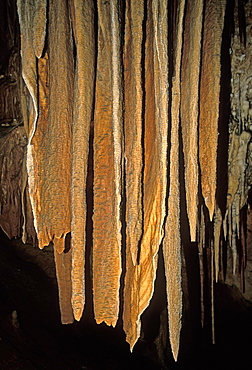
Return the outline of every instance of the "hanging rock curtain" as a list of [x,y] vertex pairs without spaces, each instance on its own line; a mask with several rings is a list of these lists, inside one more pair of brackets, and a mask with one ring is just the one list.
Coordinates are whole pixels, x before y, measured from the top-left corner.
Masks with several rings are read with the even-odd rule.
[[[222,34],[226,7],[226,0],[180,0],[174,1],[152,0],[17,0],[21,37],[22,85],[20,89],[24,127],[13,133],[13,143],[21,141],[23,163],[19,164],[19,184],[12,184],[10,192],[15,191],[23,201],[19,205],[14,226],[10,227],[12,221],[1,214],[0,223],[9,237],[19,235],[21,226],[16,219],[23,214],[23,241],[29,238],[33,232],[30,224],[32,216],[39,247],[53,243],[62,323],[66,324],[81,319],[85,305],[85,263],[86,234],[87,202],[86,194],[90,137],[93,126],[93,209],[92,282],[95,321],[116,327],[121,306],[124,332],[132,350],[140,335],[141,315],[148,306],[153,294],[157,267],[158,251],[162,248],[165,268],[169,330],[171,347],[174,358],[178,358],[182,313],[180,194],[182,173],[185,183],[185,194],[191,241],[198,241],[201,256],[205,247],[205,223],[214,220],[214,236],[210,242],[212,249],[212,279],[218,280],[219,246],[223,215],[216,201],[217,156]],[[225,224],[231,241],[239,223],[235,215],[244,203],[245,195],[234,198],[239,186],[231,178],[233,173],[238,171],[241,178],[245,170],[241,165],[251,136],[244,129],[238,138],[234,132],[231,140],[229,193],[233,196],[228,200]],[[4,169],[11,147],[1,140],[1,162]],[[2,190],[1,204],[6,203],[11,211],[15,200],[3,198],[9,192]],[[201,280],[203,285],[203,262],[200,258]],[[236,268],[235,247],[231,242]]]

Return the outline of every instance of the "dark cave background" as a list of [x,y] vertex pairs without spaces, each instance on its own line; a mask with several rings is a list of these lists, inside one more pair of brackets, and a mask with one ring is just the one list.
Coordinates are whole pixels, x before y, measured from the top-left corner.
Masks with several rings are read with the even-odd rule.
[[[61,325],[57,285],[52,246],[45,247],[42,251],[31,245],[25,245],[18,239],[10,240],[1,230],[0,237],[0,249],[1,253],[0,266],[0,368],[6,369],[133,369],[251,369],[252,365],[251,353],[252,335],[252,305],[245,300],[237,287],[219,283],[215,285],[215,316],[216,344],[211,344],[211,330],[208,324],[202,331],[200,324],[198,287],[194,287],[194,293],[184,305],[184,313],[181,337],[181,344],[178,362],[174,364],[167,339],[167,322],[165,284],[162,257],[160,256],[154,295],[150,305],[142,315],[142,335],[131,354],[122,329],[122,324],[120,320],[115,329],[108,327],[104,324],[96,325],[92,315],[92,303],[88,301],[81,321],[68,325]],[[191,256],[197,257],[196,246]],[[194,269],[193,262],[189,268]]]
[[[60,321],[60,313],[52,244],[40,251],[35,244],[24,245],[20,238],[9,239],[0,229],[0,369],[7,369],[141,369],[252,369],[252,303],[245,300],[241,289],[234,285],[228,285],[223,281],[215,284],[215,318],[216,344],[211,344],[211,323],[210,300],[207,290],[205,298],[205,324],[202,330],[200,318],[200,287],[197,243],[189,243],[188,221],[186,215],[185,196],[182,190],[181,199],[181,220],[182,224],[184,308],[180,351],[177,364],[173,361],[169,345],[167,321],[165,283],[162,248],[159,253],[159,262],[154,295],[149,306],[142,316],[142,334],[131,354],[128,348],[120,319],[115,329],[108,327],[104,324],[99,325],[95,324],[92,308],[91,269],[87,265],[86,274],[87,300],[82,320],[69,325],[62,325]],[[20,77],[20,35],[15,0],[0,0],[0,95],[7,91],[9,99],[13,99],[13,95],[18,96],[18,84],[9,74],[9,61],[14,52],[18,57],[16,72]],[[218,199],[224,199],[226,192],[227,175],[223,169],[227,162],[228,126],[230,111],[229,103],[230,85],[230,64],[228,51],[233,27],[232,12],[234,1],[230,1],[223,35],[220,125],[219,147],[220,153]],[[9,134],[22,120],[19,102],[17,98],[13,111],[6,112],[0,106],[0,139]],[[92,150],[90,150],[89,174],[87,196],[89,200],[87,220],[87,250],[86,260],[90,259],[90,253],[92,246]],[[247,241],[247,256],[252,259],[252,228],[248,230]],[[227,265],[228,254],[224,249],[224,259]],[[10,85],[15,87],[11,90],[7,90]],[[251,263],[246,267],[251,270]]]

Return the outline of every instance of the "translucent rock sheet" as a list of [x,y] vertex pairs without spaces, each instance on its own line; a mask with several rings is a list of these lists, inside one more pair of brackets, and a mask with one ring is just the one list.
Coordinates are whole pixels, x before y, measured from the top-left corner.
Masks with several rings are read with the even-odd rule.
[[169,334],[172,352],[175,360],[177,360],[179,350],[182,310],[182,296],[181,273],[181,249],[180,226],[180,195],[179,172],[179,123],[180,101],[181,92],[180,87],[181,53],[182,45],[183,23],[183,17],[185,6],[185,1],[180,1],[177,8],[178,17],[176,23],[174,22],[176,29],[176,37],[174,41],[174,73],[172,83],[171,121],[171,138],[169,178],[168,203],[168,212],[165,227],[165,235],[163,243],[163,249],[165,270],[168,307]]
[[209,212],[210,221],[213,219],[215,205],[216,183],[217,152],[218,138],[219,101],[220,97],[220,63],[222,35],[224,23],[224,19],[226,4],[226,0],[210,0],[206,2],[204,17],[203,35],[200,88],[200,105],[199,128],[199,155],[201,175],[201,182],[202,194]]
[[120,25],[119,21],[120,13],[119,1],[104,2],[100,0],[98,4],[98,46],[94,122],[94,203],[93,224],[94,228],[93,235],[93,284],[94,312],[96,323],[104,322],[108,325],[116,326],[119,310],[119,290],[121,270],[121,221],[120,217],[122,162],[122,94],[121,67],[122,63],[120,49]]
[[[160,1],[148,1],[147,19],[145,25],[146,39],[144,47],[144,63],[145,71],[144,75],[145,109],[143,118],[144,122],[143,138],[144,144],[143,188],[142,192],[143,202],[143,232],[139,247],[137,262],[134,266],[129,245],[126,245],[126,270],[124,294],[124,308],[123,319],[126,338],[132,349],[140,334],[141,327],[140,316],[148,306],[153,294],[157,265],[157,255],[163,235],[163,226],[165,214],[165,201],[167,180],[166,175],[168,118],[168,62],[167,58],[168,42],[168,29],[167,4]],[[127,137],[125,141],[127,147]]]
[[72,141],[72,161],[71,206],[71,234],[72,238],[71,242],[72,252],[72,302],[75,319],[80,321],[85,303],[85,254],[86,232],[86,185],[90,126],[92,118],[94,95],[95,55],[94,16],[94,6],[93,1],[72,0],[72,17],[74,36],[76,47],[76,64],[74,86],[74,111]]
[[126,5],[125,42],[124,49],[124,106],[125,108],[124,121],[125,153],[126,199],[127,199],[126,206],[127,241],[126,242],[130,249],[132,257],[133,265],[137,263],[138,252],[140,241],[142,235],[143,211],[142,176],[143,166],[143,149],[142,145],[143,137],[143,81],[142,58],[143,39],[144,1],[135,1],[127,0]]
[[[202,35],[202,30],[203,0],[188,1],[186,6],[185,23],[183,37],[182,66],[181,73],[181,121],[183,140],[183,148],[185,168],[185,178],[186,196],[187,212],[189,221],[191,241],[196,241],[196,234],[198,218],[198,180],[199,176],[198,165],[198,123],[199,87],[200,63]],[[188,97],[188,90],[190,93]]]

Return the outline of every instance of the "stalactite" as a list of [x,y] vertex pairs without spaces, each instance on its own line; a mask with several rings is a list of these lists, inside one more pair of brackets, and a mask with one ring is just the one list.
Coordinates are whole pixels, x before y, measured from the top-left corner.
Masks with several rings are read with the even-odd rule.
[[143,235],[141,240],[138,265],[134,265],[131,259],[131,254],[128,246],[126,244],[126,268],[124,302],[124,329],[126,333],[126,338],[132,349],[140,334],[140,316],[149,304],[152,297],[156,275],[157,261],[157,254],[163,235],[163,225],[165,214],[166,171],[168,121],[168,66],[167,55],[168,27],[167,4],[159,1],[149,1],[147,5],[148,9],[146,28],[145,61],[145,105],[144,128],[144,163],[143,186],[143,203],[144,207],[143,230]]
[[[153,48],[154,58],[153,62],[154,70],[154,82],[155,104],[156,139],[158,142],[157,148],[158,156],[158,162],[159,180],[160,184],[158,187],[156,209],[153,207],[156,220],[155,233],[151,232],[150,241],[153,245],[153,249],[154,255],[158,252],[159,246],[163,237],[163,226],[166,213],[167,177],[167,162],[168,140],[168,135],[169,87],[168,74],[169,76],[168,63],[168,12],[167,5],[161,1],[153,1],[152,6],[154,32],[153,39]],[[153,217],[152,213],[149,219],[146,220],[144,225],[146,230],[147,230]],[[148,162],[146,163],[145,173],[147,173]],[[148,148],[147,143],[145,151],[147,153]],[[145,181],[147,184],[148,178],[146,175]],[[144,193],[147,194],[147,186]],[[149,130],[147,125],[145,130]],[[146,125],[149,124],[146,119]],[[146,137],[148,133],[146,132]],[[155,185],[153,187],[155,190]]]
[[[183,147],[185,166],[185,180],[186,194],[187,212],[189,220],[191,240],[196,242],[196,228],[198,217],[198,179],[199,175],[198,170],[198,101],[199,79],[202,24],[203,0],[196,1],[188,1],[186,9],[182,58],[181,81],[181,116],[183,140]],[[188,91],[190,91],[190,95],[188,97]]]
[[143,22],[144,10],[144,5],[143,1],[127,0],[126,5],[125,30],[124,63],[125,115],[124,117],[125,137],[125,153],[126,211],[127,238],[126,241],[126,270],[124,294],[123,324],[126,335],[126,339],[129,343],[132,350],[140,334],[139,309],[138,303],[139,279],[138,253],[140,246],[140,239],[142,235],[143,221],[143,196],[142,192],[143,150],[142,146],[143,140],[143,93],[142,80],[143,73],[142,69],[143,31],[144,26]]
[[[73,59],[71,49],[72,44],[69,23],[69,18],[65,1],[55,4],[52,0],[49,10],[50,15],[48,36],[49,42],[49,58],[48,67],[49,89],[48,100],[40,103],[41,108],[45,110],[48,109],[48,117],[44,117],[41,113],[32,142],[35,150],[35,141],[38,149],[32,153],[34,162],[39,163],[41,160],[40,181],[40,186],[29,190],[35,192],[34,196],[30,196],[38,201],[38,209],[33,209],[35,216],[35,225],[37,229],[39,247],[42,248],[52,240],[55,247],[60,254],[64,249],[64,242],[65,236],[70,230],[70,191],[71,157],[71,133],[72,113]],[[35,177],[37,173],[35,170],[33,174],[29,174],[30,178]],[[55,34],[55,27],[59,29]],[[61,157],[61,161],[57,160]]]
[[[231,134],[236,126],[238,135],[244,130],[251,130],[252,126],[252,112],[251,108],[252,96],[252,80],[251,67],[252,69],[251,51],[252,47],[251,38],[247,39],[246,47],[241,41],[240,36],[240,31],[241,27],[239,17],[239,7],[236,1],[234,12],[234,24],[235,28],[231,43],[230,53],[231,57],[231,94],[230,98],[231,108],[231,120],[229,126]],[[246,28],[244,30],[244,37],[251,34],[252,26],[252,20],[251,15],[249,12],[251,8],[251,0],[249,0],[245,5],[247,15],[245,24],[241,26]]]
[[[27,159],[27,164],[29,188],[34,217],[34,221],[40,248],[48,244],[52,239],[59,252],[64,250],[64,237],[70,230],[70,199],[69,195],[70,179],[70,137],[71,129],[72,73],[73,59],[71,49],[71,35],[68,16],[65,2],[56,4],[50,3],[49,37],[50,61],[49,73],[50,77],[50,93],[48,98],[46,92],[48,80],[46,76],[47,72],[42,73],[40,77],[41,84],[40,93],[40,115],[37,130],[36,126],[38,106],[37,95],[37,72],[35,52],[33,47],[33,43],[42,50],[43,46],[33,39],[32,21],[34,16],[34,4],[23,2],[18,2],[18,6],[21,29],[21,35],[23,66],[23,76],[32,98],[34,108],[30,115],[29,137]],[[58,158],[65,158],[65,162],[59,162]],[[46,112],[48,103],[50,107],[48,113]],[[55,34],[55,27],[59,29]],[[38,11],[42,10],[38,7]],[[64,142],[64,146],[60,143]]]
[[211,239],[210,244],[210,249],[211,263],[210,267],[211,271],[211,320],[212,344],[215,344],[215,311],[214,306],[215,302],[214,293],[214,283],[215,279],[214,266],[215,254],[214,249],[213,242]]
[[143,217],[142,202],[142,185],[143,153],[142,143],[143,125],[143,113],[142,68],[143,29],[144,1],[128,0],[126,3],[126,18],[125,35],[124,58],[124,79],[125,83],[124,87],[125,111],[124,123],[125,139],[125,162],[126,184],[126,205],[127,243],[131,252],[133,264],[136,265],[137,261],[138,250],[142,233],[142,221]]
[[244,293],[245,291],[245,273],[247,256],[246,248],[247,250],[246,235],[246,227],[248,210],[248,206],[247,205],[242,208],[241,213],[241,246],[239,266],[240,268],[240,287],[242,292]]
[[[240,232],[241,227],[240,212],[246,203],[251,183],[251,163],[250,159],[251,155],[251,127],[252,117],[250,108],[252,99],[251,94],[251,80],[251,68],[252,64],[251,57],[251,42],[249,38],[246,44],[242,43],[240,37],[241,26],[239,16],[239,7],[236,2],[234,13],[235,32],[232,38],[230,53],[231,55],[231,89],[232,89],[230,98],[231,106],[231,114],[229,126],[229,130],[230,134],[229,138],[228,161],[228,184],[226,214],[224,223],[225,228],[229,230],[228,239],[232,254],[232,269],[234,275],[237,269],[237,242],[242,236]],[[245,40],[246,34],[250,34],[252,26],[251,16],[248,16],[243,35]],[[251,1],[246,4],[248,10],[251,6]]]
[[232,133],[230,138],[229,155],[228,178],[228,184],[226,212],[224,223],[226,224],[228,221],[228,231],[229,229],[228,237],[229,243],[232,251],[233,261],[233,274],[235,274],[236,268],[237,254],[236,237],[240,238],[240,232],[239,234],[240,225],[240,221],[239,214],[241,209],[244,205],[246,200],[245,195],[245,185],[244,180],[246,168],[247,149],[251,136],[250,132],[244,131],[239,135],[236,134],[235,128]]
[[199,260],[200,280],[200,296],[201,316],[201,324],[202,328],[204,327],[205,317],[204,296],[204,283],[205,285],[204,276],[204,259],[205,239],[205,222],[203,209],[203,205],[201,205],[200,222],[199,237],[198,252]]
[[200,86],[200,104],[199,127],[199,152],[201,176],[201,180],[202,194],[209,212],[210,221],[213,217],[215,204],[216,182],[216,162],[218,138],[219,97],[220,89],[220,61],[222,34],[224,23],[226,0],[210,0],[206,2],[204,19],[203,32],[202,59]]
[[34,15],[32,20],[33,24],[33,40],[32,38],[33,43],[33,47],[36,57],[39,58],[41,57],[44,49],[45,40],[46,32],[46,25],[47,19],[46,15],[47,9],[47,0],[33,0],[34,2]]
[[[43,186],[45,191],[43,195],[43,203],[44,208],[43,212],[47,215],[47,221],[38,232],[38,238],[42,237],[39,245],[43,246],[42,240],[47,243],[48,241],[53,240],[54,246],[58,252],[62,252],[64,248],[64,242],[65,236],[70,230],[70,219],[71,215],[70,200],[71,158],[71,145],[72,113],[73,91],[73,53],[72,36],[70,28],[70,23],[67,4],[63,0],[54,2],[53,0],[49,4],[49,27],[48,31],[49,53],[49,83],[50,87],[49,96],[48,127],[48,144],[46,152],[46,164],[47,172]],[[59,164],[58,158],[63,158]],[[55,26],[57,29],[57,34],[55,31]]]
[[[22,69],[22,76],[26,85],[24,85],[21,80],[21,87],[20,96],[24,126],[28,137],[27,154],[27,161],[26,165],[27,169],[27,174],[23,173],[24,179],[22,193],[22,202],[24,207],[24,192],[26,187],[27,175],[28,174],[30,182],[33,182],[34,175],[33,170],[33,159],[31,141],[35,131],[38,114],[37,81],[37,74],[35,50],[36,46],[33,42],[34,34],[33,26],[34,27],[33,19],[34,21],[34,2],[26,1],[21,1],[17,0],[17,7],[20,25],[21,43]],[[31,217],[27,217],[27,214],[23,208],[23,217],[24,221],[23,226],[23,233],[22,237],[25,242],[27,238],[27,227],[26,223],[27,219],[31,219]],[[31,197],[30,201],[33,209],[33,198]],[[42,16],[43,22],[46,21]],[[42,48],[41,42],[39,47]],[[29,91],[26,93],[25,88]],[[36,225],[36,218],[34,222]],[[40,43],[42,40],[40,37]]]
[[[23,66],[23,77],[33,100],[33,109],[28,101],[27,109],[29,113],[29,137],[27,159],[29,190],[39,246],[41,249],[52,240],[57,253],[63,253],[65,236],[70,230],[70,186],[71,164],[71,138],[73,75],[73,59],[71,35],[68,11],[65,1],[55,3],[51,1],[49,5],[49,19],[48,34],[49,48],[47,53],[36,61],[35,53],[40,56],[44,47],[43,43],[45,29],[43,25],[38,26],[38,33],[34,36],[31,21],[37,18],[45,20],[45,8],[41,9],[37,3],[36,11],[43,14],[34,14],[34,4],[18,3],[21,28],[21,35]],[[66,319],[68,315],[68,307],[66,311],[62,311],[62,320],[71,322],[71,319]],[[59,276],[60,295],[64,296],[60,274]],[[61,257],[54,260],[60,263]],[[65,310],[64,303],[60,309]],[[55,34],[55,26],[59,32]],[[37,75],[38,77],[38,91],[37,88]],[[37,112],[40,113],[37,120]]]
[[232,252],[233,261],[233,265],[232,270],[233,270],[233,274],[234,276],[236,272],[237,258],[237,250],[236,239],[237,235],[236,220],[236,205],[234,202],[231,206],[230,217],[230,231],[229,240]]
[[43,52],[45,40],[46,30],[46,24],[47,20],[46,16],[47,8],[47,0],[33,0],[29,1],[25,0],[17,0],[17,4],[21,29],[22,57],[27,63],[25,66],[23,63],[23,76],[33,99],[35,104],[36,100],[35,88],[36,84],[34,78],[36,75],[35,60],[36,60],[35,56],[40,58]]
[[24,220],[22,230],[22,242],[26,244],[29,240],[33,245],[36,245],[37,239],[36,231],[34,226],[34,222],[32,208],[29,193],[27,180],[26,163],[24,163],[23,168],[23,173],[22,202],[22,215]]
[[[39,245],[42,247],[52,240],[54,245],[55,253],[62,253],[65,246],[65,236],[71,230],[70,225],[71,214],[70,201],[71,157],[71,136],[73,89],[73,66],[72,43],[68,10],[65,1],[55,2],[53,0],[49,2],[49,27],[48,31],[49,49],[49,97],[48,122],[45,122],[44,133],[44,139],[48,145],[44,159],[46,164],[43,165],[47,170],[42,189],[45,190],[41,195],[42,201],[43,213],[47,218],[40,227],[41,228],[38,232]],[[65,303],[63,299],[70,299],[70,286],[67,279],[61,292],[61,314],[62,322],[73,322],[70,303]],[[58,275],[59,283],[63,282],[60,274],[60,263],[66,263],[63,267],[63,276],[69,275],[69,265],[72,263],[68,256],[55,257],[55,262],[59,264],[56,268]],[[55,26],[59,32],[55,34]],[[59,163],[58,158],[62,158]]]
[[[87,169],[89,144],[94,154],[92,277],[95,321],[116,326],[121,303],[124,332],[132,350],[141,333],[141,316],[150,303],[154,290],[159,246],[163,243],[170,341],[174,360],[178,359],[182,314],[182,296],[180,214],[180,174],[185,176],[186,203],[191,241],[197,241],[201,291],[201,321],[203,327],[205,319],[204,294],[207,289],[211,298],[212,340],[215,341],[214,322],[214,284],[219,280],[220,248],[223,210],[215,203],[220,83],[220,57],[226,0],[180,0],[170,3],[160,0],[113,0],[109,1],[77,0],[17,0],[21,37],[22,73],[24,83],[16,78],[14,65],[18,56],[16,48],[12,50],[8,74],[14,75],[20,94],[23,118],[13,100],[8,106],[8,99],[15,89],[9,88],[0,74],[0,84],[4,91],[0,95],[0,106],[17,116],[0,140],[1,187],[0,192],[0,225],[9,237],[20,235],[22,214],[23,218],[23,241],[35,237],[32,225],[33,218],[40,249],[53,242],[62,323],[70,323],[81,318],[85,302],[85,255],[86,233],[86,211]],[[245,235],[240,218],[240,210],[246,204],[251,181],[252,78],[248,72],[242,73],[240,69],[251,70],[251,57],[243,44],[236,53],[238,36],[237,23],[231,50],[232,85],[229,153],[228,162],[228,195],[223,230],[233,252],[233,272],[237,264],[237,239],[241,238],[243,255],[239,265],[245,267]],[[200,187],[213,226],[203,211],[198,215]],[[185,168],[180,170],[180,154],[183,148]],[[90,140],[90,123],[94,122],[94,141]],[[11,123],[10,118],[1,116],[1,126]],[[252,46],[243,31],[242,38],[248,49]],[[120,275],[125,262],[124,281]],[[180,126],[182,130],[182,148],[180,148]],[[124,296],[120,303],[119,290]],[[204,281],[207,273],[209,284]],[[26,158],[27,174],[24,165]]]
[[54,255],[56,270],[57,281],[58,285],[59,297],[59,302],[61,314],[61,320],[62,324],[71,324],[74,320],[73,311],[71,303],[72,291],[71,269],[72,263],[71,258],[72,260],[72,250],[66,251],[60,254],[56,250],[54,247]]
[[[28,118],[28,152],[29,154],[30,144],[35,131],[38,112],[37,91],[37,79],[36,58],[34,49],[33,44],[33,22],[31,21],[34,17],[34,3],[28,0],[17,0],[17,6],[20,26],[21,42],[22,70],[22,75],[30,95],[27,99],[27,106],[23,109],[29,111]],[[28,174],[29,172],[30,162],[28,155],[27,164]]]
[[94,227],[93,238],[93,289],[95,318],[97,323],[104,322],[115,327],[118,317],[119,307],[119,289],[121,270],[121,226],[120,213],[121,191],[122,141],[122,88],[121,84],[120,28],[119,24],[120,10],[120,1],[114,1],[108,2],[98,1],[98,46],[94,125],[94,206],[93,223]]
[[87,168],[89,141],[89,134],[92,117],[94,87],[95,51],[94,28],[94,10],[93,1],[88,1],[72,0],[72,14],[74,35],[76,46],[76,59],[77,61],[75,78],[74,111],[72,147],[72,174],[71,205],[72,209],[71,230],[72,239],[71,243],[72,247],[72,302],[75,319],[80,320],[83,311],[85,300],[85,284],[84,277],[86,226],[86,190]]
[[[28,185],[34,217],[34,224],[37,233],[38,231],[38,219],[41,212],[41,203],[43,200],[40,189],[43,187],[43,179],[41,179],[42,175],[44,171],[44,164],[43,151],[42,156],[36,155],[41,148],[41,143],[43,143],[44,131],[44,127],[47,127],[48,115],[49,84],[48,71],[48,56],[46,53],[44,57],[39,59],[37,64],[38,72],[38,89],[39,111],[39,116],[37,124],[37,129],[34,134],[34,136],[30,145],[28,145],[28,157],[27,159],[28,165],[29,185]],[[45,217],[47,216],[42,214],[41,217]]]
[[168,210],[165,228],[165,235],[163,243],[163,247],[165,270],[168,307],[169,331],[171,347],[174,359],[177,360],[179,349],[181,324],[182,310],[182,297],[181,274],[181,250],[180,227],[180,201],[179,178],[179,124],[180,102],[180,93],[181,95],[180,84],[181,56],[182,44],[183,25],[185,1],[179,1],[177,12],[178,16],[176,24],[176,38],[174,41],[174,74],[172,82],[171,122],[171,132],[170,167],[169,180],[170,180],[168,196]]
[[220,209],[217,204],[215,208],[214,223],[214,242],[213,246],[214,250],[214,257],[215,277],[215,281],[217,284],[219,277],[219,263],[220,249],[221,235],[222,221],[223,223],[222,214]]

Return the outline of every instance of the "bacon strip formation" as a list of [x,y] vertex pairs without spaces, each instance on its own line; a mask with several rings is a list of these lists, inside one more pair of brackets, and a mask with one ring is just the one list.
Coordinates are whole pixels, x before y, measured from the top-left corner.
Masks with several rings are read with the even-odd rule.
[[182,311],[182,294],[181,271],[181,249],[180,226],[180,198],[179,175],[179,119],[181,90],[180,83],[181,58],[183,27],[183,17],[185,5],[185,1],[181,1],[178,7],[178,16],[174,23],[176,30],[176,37],[174,41],[175,56],[174,57],[174,74],[172,82],[171,128],[171,132],[170,139],[171,143],[170,156],[169,186],[168,201],[168,212],[165,227],[165,234],[163,246],[164,259],[166,282],[167,299],[168,303],[168,315],[171,349],[175,360],[177,360],[179,349]]
[[[202,20],[204,0],[198,0],[196,1],[188,1],[185,17],[185,22],[183,38],[183,49],[181,75],[181,121],[183,140],[183,148],[185,167],[185,180],[186,196],[187,212],[189,221],[191,241],[196,241],[196,227],[198,220],[198,179],[199,175],[198,166],[198,118],[199,112],[198,108],[199,100],[199,82],[200,60],[202,33]],[[192,92],[188,95],[189,89]]]
[[142,59],[143,37],[144,1],[132,1],[130,0],[126,2],[126,14],[124,56],[124,91],[125,103],[124,126],[125,148],[125,168],[126,196],[127,200],[126,204],[127,244],[131,252],[132,261],[135,266],[137,261],[139,245],[142,234],[143,220],[142,173],[143,169],[143,150],[142,146],[143,136],[143,78]]
[[[16,0],[21,38],[21,58],[16,46],[11,49],[8,65],[0,77],[0,155],[1,175],[0,204],[0,225],[9,238],[22,236],[25,243],[30,237],[41,249],[53,243],[62,323],[66,324],[82,318],[87,294],[92,292],[94,315],[97,324],[105,323],[114,327],[121,321],[131,351],[141,335],[141,316],[149,305],[153,296],[158,265],[158,255],[164,259],[163,277],[166,281],[168,323],[171,351],[176,362],[179,355],[182,308],[183,265],[182,250],[198,244],[201,318],[203,327],[208,312],[205,308],[204,293],[208,288],[211,299],[212,335],[214,342],[214,285],[221,273],[221,258],[220,249],[226,237],[232,256],[232,272],[237,270],[237,239],[241,238],[243,254],[240,258],[243,276],[245,267],[245,221],[240,221],[240,210],[246,205],[252,172],[251,117],[252,84],[249,73],[237,76],[237,64],[249,72],[251,63],[248,56],[240,58],[237,52],[232,57],[232,114],[227,162],[227,203],[218,204],[215,187],[222,182],[218,177],[218,134],[220,122],[221,52],[227,0],[181,0],[173,1],[151,0],[68,0]],[[237,7],[234,4],[235,28],[233,47],[238,49]],[[245,34],[239,36],[245,42]],[[205,277],[211,282],[208,287]]]
[[120,211],[122,180],[122,85],[121,77],[120,30],[119,18],[121,15],[118,1],[106,2],[98,0],[98,37],[96,91],[95,98],[94,127],[94,204],[93,225],[94,229],[93,236],[93,283],[94,311],[96,323],[104,322],[108,325],[116,326],[119,310],[119,291],[121,271],[121,226]]
[[[168,122],[168,61],[167,57],[168,51],[168,33],[167,8],[162,1],[149,1],[147,5],[148,11],[145,31],[146,35],[145,50],[145,57],[144,61],[145,73],[142,77],[142,84],[145,95],[144,105],[145,111],[139,124],[142,125],[142,139],[144,144],[143,151],[144,157],[143,162],[142,195],[143,209],[139,201],[137,210],[139,215],[143,214],[142,233],[140,241],[136,241],[134,246],[139,248],[132,259],[131,243],[126,243],[126,269],[124,299],[124,309],[123,320],[127,340],[132,348],[139,337],[141,329],[140,316],[148,306],[153,294],[157,265],[157,255],[163,235],[163,226],[165,215],[165,203],[167,180],[167,144]],[[126,182],[126,205],[131,203],[130,185]],[[138,23],[142,28],[142,18],[140,11],[136,14]],[[126,105],[125,114],[131,116],[131,105]],[[126,158],[126,172],[128,162],[136,162],[134,157]],[[125,136],[125,146],[134,144],[128,143],[129,137]],[[132,18],[132,24],[125,23],[133,29],[134,25]],[[128,225],[126,218],[126,229],[129,234]],[[131,56],[131,63],[134,63],[134,56]],[[128,2],[129,10],[132,3]],[[131,217],[131,208],[128,213]],[[130,111],[126,111],[128,106]]]
[[84,274],[85,258],[86,228],[86,188],[90,124],[92,119],[94,94],[95,62],[94,19],[94,6],[93,1],[88,1],[74,0],[72,3],[72,14],[74,37],[76,48],[76,65],[74,85],[74,110],[72,140],[72,172],[71,195],[71,207],[72,213],[71,226],[72,266],[72,303],[75,319],[80,320],[83,312],[85,301],[85,272]]
[[212,220],[215,208],[217,168],[218,123],[219,113],[220,86],[221,66],[220,62],[221,56],[221,44],[226,4],[226,0],[216,1],[218,0],[208,0],[206,4],[203,29],[202,60],[200,87],[200,96],[199,135],[199,155],[201,175],[201,182],[202,194],[209,212],[210,221]]

